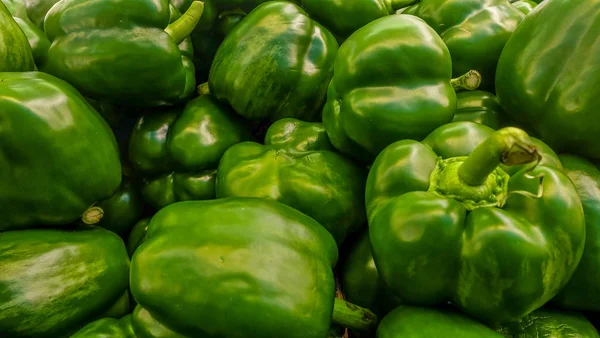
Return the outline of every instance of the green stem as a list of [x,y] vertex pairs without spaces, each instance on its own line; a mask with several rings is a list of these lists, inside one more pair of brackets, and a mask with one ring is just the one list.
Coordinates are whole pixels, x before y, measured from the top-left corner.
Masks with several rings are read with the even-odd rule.
[[451,79],[451,83],[455,91],[464,90],[474,90],[478,88],[481,83],[482,78],[480,73],[475,70],[470,70],[465,74],[457,78]]
[[392,13],[398,10],[415,4],[421,2],[421,0],[390,0],[386,1],[389,12]]
[[208,95],[210,94],[210,90],[209,87],[208,82],[205,82],[197,86],[197,93],[199,96]]
[[93,206],[89,208],[82,214],[81,221],[86,224],[90,225],[98,223],[103,218],[104,214],[104,212],[102,208],[95,206]]
[[173,39],[176,44],[180,44],[186,38],[190,35],[198,23],[204,11],[204,3],[200,1],[194,1],[185,13],[180,17],[165,28],[165,32]]
[[332,318],[332,322],[346,328],[357,331],[370,331],[375,329],[378,323],[378,318],[373,312],[369,310],[350,303],[342,299],[335,298],[333,315]]
[[539,161],[540,156],[537,148],[526,132],[520,129],[512,127],[507,127],[496,131],[480,144],[478,145],[461,165],[458,171],[459,178],[465,183],[472,186],[477,186],[483,184],[490,173],[492,173],[498,165],[502,164],[509,165],[519,165],[535,161]]

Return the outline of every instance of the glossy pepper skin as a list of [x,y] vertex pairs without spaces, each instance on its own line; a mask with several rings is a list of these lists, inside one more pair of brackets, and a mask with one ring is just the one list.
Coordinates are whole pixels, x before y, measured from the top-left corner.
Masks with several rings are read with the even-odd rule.
[[[382,151],[371,168],[366,187],[366,199],[370,238],[375,262],[381,277],[390,290],[409,304],[434,305],[450,301],[469,316],[489,324],[518,320],[551,300],[569,281],[582,256],[585,240],[585,220],[582,206],[575,187],[567,175],[556,167],[541,163],[534,165],[540,153],[536,144],[521,129],[507,128],[494,131],[479,144],[473,136],[491,128],[470,122],[457,122],[441,128],[446,132],[434,132],[422,142],[411,140],[398,141]],[[502,169],[518,163],[522,169],[514,174]]]
[[0,104],[3,108],[0,112],[0,182],[0,231],[52,225],[69,224],[80,218],[90,206],[113,195],[121,184],[121,168],[116,140],[107,123],[71,85],[50,75],[39,72],[0,73]]
[[[253,337],[275,337],[285,332],[285,337],[322,338],[327,336],[332,315],[335,287],[332,268],[337,260],[337,248],[333,237],[317,222],[296,210],[275,201],[252,198],[227,198],[215,200],[178,202],[161,209],[153,217],[148,227],[147,239],[136,251],[132,260],[130,292],[151,319],[150,323],[158,321],[165,327],[178,333],[180,337],[244,337],[251,331]],[[137,332],[139,309],[137,317],[134,311],[133,324]]]
[[588,160],[579,156],[566,154],[561,154],[559,157],[565,171],[576,187],[584,209],[586,225],[586,242],[582,258],[573,276],[569,282],[553,300],[554,304],[570,310],[600,311],[600,286],[596,281],[600,279],[600,170]]
[[600,120],[597,113],[598,98],[600,94],[600,77],[588,76],[600,67],[600,46],[594,42],[597,35],[597,26],[600,21],[600,1],[544,1],[532,12],[523,21],[508,42],[499,60],[496,81],[496,91],[499,99],[506,112],[516,121],[521,123],[537,134],[557,152],[567,152],[593,158],[600,159],[600,144],[597,140],[600,133]]
[[524,14],[526,15],[530,13],[537,5],[537,3],[533,1],[529,0],[519,0],[521,1],[516,1],[511,3],[512,5]]
[[[47,14],[44,23],[44,29],[51,43],[46,62],[40,66],[41,70],[66,80],[86,96],[109,103],[145,107],[176,103],[190,96],[195,88],[194,67],[190,58],[193,52],[189,43],[189,35],[202,13],[203,3],[198,1],[182,16],[168,0],[122,0],[112,1],[60,0]],[[85,16],[88,20],[80,20]]]
[[23,72],[35,70],[35,65],[31,48],[25,35],[13,17],[11,13],[4,3],[0,0],[0,27],[3,27],[0,31],[0,72]]
[[493,90],[494,86],[496,67],[501,53],[506,43],[525,15],[505,0],[423,0],[416,14],[425,21],[438,32],[448,47],[452,58],[452,76],[458,76],[472,69],[479,71],[482,76],[482,89]]
[[50,43],[43,30],[36,26],[29,18],[23,0],[2,0],[18,25],[26,36],[29,42],[34,60],[36,64],[40,64],[44,62],[48,50],[50,46]]
[[325,98],[328,83],[332,75],[334,58],[339,45],[333,35],[315,21],[302,9],[293,3],[285,1],[273,1],[259,5],[231,30],[217,51],[210,72],[208,81],[211,93],[218,99],[228,102],[238,114],[250,120],[273,122],[284,117],[291,117],[306,121],[320,121],[320,114]]
[[233,146],[225,152],[218,166],[216,184],[216,198],[235,196],[265,198],[275,200],[292,207],[312,217],[329,231],[340,245],[345,240],[346,236],[365,225],[366,217],[364,206],[364,188],[368,170],[335,152],[321,123],[313,123],[287,118],[276,122],[268,129],[264,145],[253,142],[244,142]]
[[117,191],[111,197],[96,204],[95,206],[101,209],[103,214],[101,220],[96,225],[112,231],[123,237],[126,236],[136,223],[142,216],[144,209],[144,201],[140,189],[140,183],[135,179],[127,176],[123,176],[121,185]]
[[178,201],[210,199],[215,198],[215,182],[219,161],[227,149],[235,144],[250,139],[250,131],[243,120],[225,104],[218,102],[210,93],[195,98],[183,106],[178,106],[159,112],[152,112],[140,117],[131,135],[129,150],[130,161],[135,172],[143,178],[142,193],[146,202],[153,207],[158,209]]
[[437,33],[422,20],[414,16],[401,14],[380,18],[359,29],[342,44],[336,57],[334,75],[328,88],[327,99],[323,112],[323,122],[332,144],[342,153],[363,161],[372,161],[383,148],[399,139],[412,138],[421,139],[440,125],[451,122],[456,109],[456,94],[451,83],[452,64],[448,50]]
[[479,338],[503,338],[500,334],[487,327],[483,324],[459,313],[448,309],[441,309],[411,306],[404,306],[398,307],[383,318],[376,332],[376,338],[419,338],[442,337]]
[[507,125],[508,125],[508,119],[499,102],[497,97],[493,94],[489,92],[478,90],[473,91],[466,91],[457,93],[457,108],[452,122],[469,121],[485,125],[493,129],[498,129]]
[[104,316],[119,318],[128,313],[128,291],[130,262],[123,242],[115,233],[96,227],[86,226],[68,230],[42,229],[7,231],[0,234],[0,337],[45,337],[54,338],[67,337],[88,322]]
[[131,323],[131,316],[130,314],[120,319],[110,318],[103,318],[92,322],[88,324],[74,334],[69,337],[72,338],[137,338]]
[[496,331],[500,333],[507,338],[599,338],[600,336],[595,327],[580,313],[541,308],[528,315],[517,322],[504,325],[496,328]]
[[147,231],[151,218],[147,217],[142,219],[135,223],[128,236],[126,246],[127,244],[127,250],[130,257],[132,257],[135,251],[145,240],[145,238]]
[[341,270],[341,280],[342,290],[346,300],[352,303],[372,310],[382,317],[402,303],[401,299],[388,290],[380,277],[373,259],[370,240],[369,241],[368,231],[364,231],[350,247]]
[[28,16],[35,25],[42,30],[44,29],[44,19],[47,13],[53,5],[60,0],[23,0],[25,5]]

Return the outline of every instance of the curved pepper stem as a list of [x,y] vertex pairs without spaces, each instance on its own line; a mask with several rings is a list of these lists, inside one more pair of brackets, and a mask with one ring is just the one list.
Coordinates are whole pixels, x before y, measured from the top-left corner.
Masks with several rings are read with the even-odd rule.
[[451,83],[455,91],[466,90],[476,90],[480,85],[482,80],[482,76],[478,71],[474,70],[470,70],[465,74],[457,78],[451,79]]
[[165,28],[165,32],[173,39],[176,44],[180,44],[186,38],[190,35],[198,23],[204,11],[204,3],[200,1],[193,1],[193,2],[186,12],[180,17]]
[[91,225],[96,224],[103,218],[104,214],[104,212],[102,208],[95,206],[93,206],[89,208],[82,214],[81,221],[85,224]]
[[512,127],[507,127],[496,131],[483,142],[479,144],[461,165],[458,171],[458,175],[461,180],[468,185],[475,186],[483,184],[487,178],[500,164],[509,165],[519,165],[540,160],[540,155],[537,148],[526,132],[520,129]]
[[421,2],[421,0],[386,0],[385,2],[389,12],[392,13],[400,9],[410,6],[419,2]]
[[340,298],[335,298],[332,322],[346,328],[356,331],[366,332],[374,330],[378,323],[378,318],[373,312],[369,310],[350,303]]

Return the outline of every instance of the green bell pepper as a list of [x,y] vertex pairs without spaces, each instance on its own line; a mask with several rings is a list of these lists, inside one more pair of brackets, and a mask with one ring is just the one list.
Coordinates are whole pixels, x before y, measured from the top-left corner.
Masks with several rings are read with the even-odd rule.
[[349,248],[341,272],[341,282],[342,290],[346,300],[354,304],[370,309],[382,317],[402,303],[401,299],[387,289],[380,277],[373,259],[368,231],[364,231],[358,238]]
[[[434,132],[422,142],[404,140],[394,143],[381,152],[372,167],[367,180],[366,199],[370,238],[375,262],[382,279],[391,291],[409,304],[432,305],[450,301],[465,313],[486,323],[501,323],[518,320],[551,300],[568,282],[580,261],[584,248],[586,233],[584,211],[575,186],[563,171],[551,165],[533,162],[541,160],[537,144],[520,129],[509,127],[494,131],[480,143],[472,135],[491,128],[470,122],[456,122],[447,127],[445,132]],[[521,170],[513,174],[502,168],[519,165]],[[480,132],[456,132],[464,129]]]
[[506,43],[525,15],[506,0],[423,0],[415,15],[425,20],[439,34],[449,49],[452,59],[452,76],[458,76],[472,69],[479,71],[482,76],[481,88],[487,90],[494,90],[496,66],[501,53]]
[[512,5],[524,14],[526,15],[530,13],[537,5],[537,3],[533,1],[529,0],[519,0],[521,1],[516,1],[511,3]]
[[122,237],[127,235],[136,223],[142,216],[144,209],[144,203],[142,195],[140,191],[140,184],[133,178],[127,176],[123,176],[121,185],[117,191],[108,199],[98,202],[95,206],[102,213],[102,217],[95,225],[99,226],[112,231],[116,233]]
[[215,198],[215,182],[218,164],[222,156],[229,147],[251,138],[250,130],[242,119],[226,105],[219,102],[209,93],[195,98],[183,106],[178,106],[162,111],[154,111],[140,117],[131,135],[129,147],[130,161],[135,172],[143,177],[142,194],[147,203],[157,209],[178,201],[211,199]]
[[477,89],[479,79],[476,72],[469,72],[469,76],[451,81],[452,61],[447,48],[437,33],[422,20],[414,16],[401,14],[380,18],[359,29],[342,44],[336,56],[334,74],[328,89],[326,104],[323,111],[323,122],[332,144],[342,153],[364,161],[372,161],[383,148],[397,140],[422,138],[439,126],[452,121],[456,108],[456,95],[454,86],[468,85],[470,89]]
[[203,12],[203,2],[197,1],[181,16],[177,9],[166,0],[123,0],[107,1],[61,0],[47,12],[44,27],[51,44],[46,61],[40,69],[72,83],[83,95],[109,103],[144,107],[176,103],[189,97],[195,89],[194,67],[190,58],[193,52],[189,43],[189,36]]
[[147,231],[151,218],[150,217],[144,218],[140,220],[134,225],[129,234],[126,245],[127,245],[127,250],[130,257],[132,257],[136,249],[144,242]]
[[429,338],[433,337],[472,338],[503,338],[501,335],[483,324],[461,314],[450,310],[410,306],[400,306],[394,310],[382,319],[376,333],[376,338]]
[[586,225],[586,239],[584,252],[580,262],[573,276],[569,282],[553,300],[554,304],[570,310],[577,310],[600,311],[600,286],[597,281],[600,280],[600,170],[591,162],[578,156],[565,154],[561,154],[559,157],[566,172],[578,191],[584,209]]
[[573,312],[560,311],[542,308],[534,312],[517,322],[504,325],[496,328],[497,332],[508,338],[600,338],[598,331],[581,313]]
[[107,123],[71,85],[50,75],[39,72],[0,73],[0,128],[0,188],[0,231],[38,226],[69,224],[81,217],[85,220],[90,216],[85,211],[95,203],[108,198],[116,192],[121,182],[121,168],[116,140]]
[[11,13],[4,3],[0,0],[0,27],[3,27],[0,31],[0,72],[20,72],[31,71],[35,69],[35,65],[33,55],[27,37],[13,17]]
[[2,337],[19,337],[52,338],[67,337],[87,323],[100,317],[121,317],[129,312],[128,298],[129,269],[130,262],[123,242],[120,237],[109,231],[95,227],[86,226],[72,230],[42,229],[7,231],[0,234],[0,333]]
[[216,182],[216,197],[220,198],[233,196],[265,198],[275,200],[292,207],[313,218],[327,229],[333,236],[338,244],[342,243],[348,235],[366,224],[366,216],[364,204],[364,187],[367,175],[367,170],[335,152],[321,123],[311,123],[288,118],[277,121],[268,129],[264,145],[253,142],[244,142],[233,146],[225,152],[218,166]]
[[23,0],[2,0],[18,25],[25,34],[29,42],[34,60],[36,64],[40,64],[44,62],[48,50],[50,46],[50,43],[43,30],[36,26],[29,18]]
[[600,3],[596,1],[544,1],[524,19],[506,45],[499,60],[496,81],[496,91],[499,99],[506,112],[516,121],[529,128],[543,139],[550,146],[558,152],[567,152],[600,160],[600,143],[598,137],[600,130],[597,108],[600,99],[600,78],[591,74],[600,67],[600,45],[595,43],[600,19]]
[[250,331],[255,338],[277,337],[285,333],[285,337],[322,338],[327,336],[332,320],[346,327],[369,328],[376,323],[376,316],[367,310],[347,305],[343,300],[335,299],[335,283],[332,269],[338,258],[337,246],[332,236],[315,220],[286,205],[267,199],[233,197],[214,200],[178,202],[159,210],[151,219],[144,243],[136,250],[132,260],[130,289],[141,309],[133,313],[133,329],[158,326],[178,333],[177,337],[246,337]]
[[110,318],[103,318],[92,322],[88,324],[71,336],[70,338],[137,338],[136,334],[134,333],[131,321],[131,316],[130,314],[120,319]]
[[32,23],[42,30],[44,29],[44,20],[46,15],[53,5],[57,3],[60,0],[23,0],[25,5],[28,16],[31,19]]
[[456,112],[452,121],[454,122],[465,121],[469,121],[485,125],[493,129],[498,129],[508,125],[508,120],[496,96],[491,93],[479,90],[473,91],[457,92],[457,107]]
[[213,61],[208,80],[210,91],[220,100],[227,101],[237,113],[250,120],[267,121],[272,122],[285,117],[291,117],[306,121],[319,120],[328,84],[333,72],[333,65],[338,44],[333,35],[318,23],[311,19],[305,11],[293,3],[285,1],[271,1],[258,6],[231,30],[219,48]]

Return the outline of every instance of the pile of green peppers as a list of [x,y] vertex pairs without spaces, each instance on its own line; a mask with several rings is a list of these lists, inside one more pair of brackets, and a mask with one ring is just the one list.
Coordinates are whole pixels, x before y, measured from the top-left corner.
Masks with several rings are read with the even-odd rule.
[[0,0],[0,338],[600,338],[600,107],[600,32],[600,0]]

